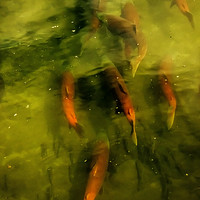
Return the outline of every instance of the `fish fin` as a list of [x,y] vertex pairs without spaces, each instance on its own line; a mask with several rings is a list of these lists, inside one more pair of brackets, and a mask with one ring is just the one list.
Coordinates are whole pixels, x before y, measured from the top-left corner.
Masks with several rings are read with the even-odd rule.
[[69,98],[69,91],[67,85],[65,88],[65,93],[67,98]]
[[127,95],[127,93],[119,82],[118,81],[118,85],[121,92]]
[[92,171],[92,170],[96,171],[94,168],[96,167],[97,157],[93,155],[90,165],[90,171]]
[[136,30],[136,25],[134,23],[133,26],[132,25],[134,33],[136,33],[137,29]]
[[135,129],[134,123],[132,123],[132,127],[131,134],[134,144],[137,146],[137,137]]
[[79,124],[77,122],[74,128],[77,133],[81,139],[83,136],[83,127]]
[[102,186],[99,191],[99,194],[102,195],[104,190],[103,186]]
[[190,22],[193,29],[195,29],[194,21],[192,13],[188,12],[186,12],[184,13]]
[[72,126],[69,122],[69,129],[73,128],[72,127]]
[[170,130],[173,124],[175,115],[175,109],[172,107],[171,106],[168,110],[168,115],[167,124],[168,130]]
[[172,0],[170,7],[170,8],[174,6],[176,4],[175,0]]
[[134,61],[131,61],[130,63],[132,70],[132,74],[133,78],[134,78],[138,67],[140,63],[140,61],[137,61],[135,64]]

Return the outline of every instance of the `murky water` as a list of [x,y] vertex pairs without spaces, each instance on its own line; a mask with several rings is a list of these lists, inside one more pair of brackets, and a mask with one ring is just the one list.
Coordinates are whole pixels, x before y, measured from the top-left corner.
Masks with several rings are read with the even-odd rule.
[[[111,34],[104,25],[85,43],[85,37],[89,30],[89,23],[91,15],[91,5],[89,1],[25,1],[1,0],[0,5],[0,139],[0,199],[21,200],[78,200],[83,198],[90,166],[91,148],[98,134],[103,131],[107,134],[110,142],[110,157],[108,169],[102,190],[96,199],[137,200],[150,199],[154,200],[167,199],[191,199],[195,200],[200,199],[200,174],[199,170],[200,162],[199,156],[200,144],[200,108],[199,104],[200,98],[199,90],[200,80],[200,16],[199,12],[200,4],[198,0],[187,1],[194,18],[195,30],[187,19],[176,6],[170,7],[171,2],[158,0],[135,0],[134,3],[140,16],[140,24],[148,45],[147,55],[141,63],[133,79],[131,73],[124,60],[122,40],[119,36]],[[116,102],[105,82],[102,72],[103,67],[106,62],[114,63],[123,73],[124,78],[130,93],[136,113],[136,130],[138,137],[138,147],[134,145],[130,137],[131,128],[124,115],[115,113]],[[75,108],[78,120],[83,127],[85,137],[81,140],[74,130],[69,127],[62,110],[61,99],[61,75],[66,70],[71,70],[76,80]],[[167,112],[168,104],[162,93],[158,80],[159,63],[165,55],[170,55],[173,61],[172,74],[172,85],[177,101],[177,107],[174,123],[171,130],[167,130]],[[126,0],[113,1],[109,0],[106,5],[106,13],[119,16],[121,12],[121,6]]]

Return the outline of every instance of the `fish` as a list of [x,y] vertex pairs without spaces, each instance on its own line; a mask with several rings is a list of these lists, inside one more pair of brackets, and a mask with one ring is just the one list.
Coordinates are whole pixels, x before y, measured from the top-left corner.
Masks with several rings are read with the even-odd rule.
[[193,29],[195,28],[193,16],[189,9],[188,5],[186,0],[172,0],[171,4],[170,8],[171,7],[176,4],[181,12],[186,16],[191,24],[191,25]]
[[128,90],[124,81],[121,75],[117,69],[116,67],[107,67],[104,71],[105,75],[109,85],[113,88],[122,108],[123,111],[127,119],[131,126],[132,130],[131,129],[131,134],[133,141],[137,147],[137,137],[135,127],[135,111],[132,104],[131,98],[129,94]]
[[70,127],[73,127],[80,137],[84,136],[83,135],[83,131],[82,127],[78,122],[75,112],[74,105],[74,97],[75,93],[74,78],[71,72],[67,71],[63,73],[62,84],[61,90],[62,98],[62,104],[63,108],[66,118],[68,121]]
[[141,31],[137,33],[135,38],[137,45],[138,49],[138,53],[137,57],[130,60],[130,64],[132,69],[132,76],[134,77],[139,66],[141,62],[145,57],[147,52],[147,45],[146,40],[143,33]]
[[133,38],[136,31],[136,27],[135,24],[119,16],[116,16],[107,14],[105,15],[104,15],[102,19],[106,24],[110,32],[117,35],[121,36],[123,38]]
[[91,19],[89,19],[89,30],[85,37],[84,35],[82,48],[80,54],[81,56],[86,47],[88,42],[91,38],[98,30],[101,26],[101,22],[98,17],[97,15],[97,11],[98,12],[102,13],[101,12],[105,11],[106,7],[106,0],[100,0],[102,1],[96,0],[92,0],[91,3],[90,8],[91,6],[92,14]]
[[106,10],[106,4],[107,0],[92,0],[91,5],[92,9],[95,11],[97,11],[102,12]]
[[136,8],[132,3],[128,2],[124,5],[124,6],[121,12],[121,17],[122,17],[128,20],[133,23],[136,27],[136,32],[137,32],[140,22],[139,24],[140,19],[139,21],[139,16]]
[[133,47],[131,40],[126,38],[124,39],[125,49],[125,55],[128,60],[130,60],[130,64],[132,71],[133,78],[135,75],[139,65],[146,55],[147,51],[147,45],[145,37],[140,27],[139,16],[136,8],[132,3],[128,2],[129,3],[126,3],[122,9],[121,14],[121,16],[134,24],[135,24],[136,31],[134,35],[133,35],[136,45],[138,49],[138,55],[136,58],[132,58],[131,51],[132,53]]
[[103,184],[107,170],[108,166],[109,158],[109,142],[107,138],[105,139],[102,138],[97,140],[94,148],[93,151],[91,166],[91,171],[90,171],[86,187],[84,196],[84,200],[94,200],[98,194]]
[[171,129],[174,122],[176,107],[176,98],[173,91],[171,84],[171,79],[170,74],[169,72],[172,65],[172,61],[170,57],[165,57],[161,62],[159,72],[159,80],[163,93],[167,100],[169,105],[168,111],[168,115],[167,124],[168,130]]

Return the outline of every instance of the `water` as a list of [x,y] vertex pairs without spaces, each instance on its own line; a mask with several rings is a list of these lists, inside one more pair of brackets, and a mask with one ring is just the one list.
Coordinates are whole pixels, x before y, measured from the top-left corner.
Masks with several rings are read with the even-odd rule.
[[[147,55],[140,65],[133,80],[127,65],[121,62],[124,58],[122,54],[122,40],[117,36],[111,34],[104,25],[88,42],[84,44],[84,37],[88,31],[90,14],[90,3],[71,1],[8,1],[2,0],[0,4],[0,17],[1,21],[0,32],[0,129],[0,199],[22,200],[83,199],[91,155],[91,147],[100,131],[104,130],[108,136],[110,143],[110,159],[107,173],[102,190],[96,199],[136,200],[150,199],[154,200],[167,199],[191,199],[195,200],[200,198],[199,150],[200,146],[199,123],[200,110],[199,103],[199,86],[200,75],[199,68],[200,58],[199,19],[200,1],[188,1],[190,9],[194,16],[195,26],[194,31],[186,17],[180,12],[176,6],[170,8],[171,1],[163,1],[135,0],[134,2],[140,16],[141,27],[147,41],[148,47]],[[105,82],[101,71],[104,63],[113,60],[119,69],[124,71],[124,78],[130,93],[136,112],[136,130],[138,137],[138,147],[136,148],[130,139],[131,128],[123,114],[115,114],[115,102]],[[84,130],[85,138],[81,140],[73,129],[69,129],[68,124],[64,116],[61,103],[61,75],[66,69],[71,70],[74,75],[76,82],[75,108],[77,112],[77,117]],[[172,129],[168,131],[166,123],[168,105],[160,89],[157,73],[160,60],[167,54],[171,56],[173,61],[172,76],[174,93],[177,99],[177,107],[175,119]],[[120,5],[125,1],[107,1],[107,13],[120,16]]]

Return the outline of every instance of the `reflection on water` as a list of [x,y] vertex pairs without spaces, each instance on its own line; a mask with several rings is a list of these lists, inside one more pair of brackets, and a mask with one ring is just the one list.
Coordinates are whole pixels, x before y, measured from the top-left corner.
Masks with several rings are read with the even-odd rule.
[[[90,1],[22,1],[9,1],[1,0],[0,5],[0,114],[0,199],[65,199],[74,200],[83,199],[88,175],[91,169],[92,151],[96,139],[102,130],[107,134],[110,144],[110,152],[108,168],[102,189],[96,199],[114,199],[118,200],[145,199],[200,199],[199,151],[200,145],[199,105],[200,63],[199,15],[200,1],[188,1],[189,8],[194,17],[195,29],[192,29],[191,25],[187,19],[180,11],[177,6],[170,7],[171,2],[165,1],[134,0],[140,19],[140,27],[146,39],[148,48],[146,56],[141,62],[133,79],[129,64],[124,53],[124,42],[122,37],[109,31],[105,22],[88,37],[91,32],[91,22],[95,1],[92,8]],[[102,71],[108,66],[116,66],[123,77],[129,91],[136,114],[136,128],[138,143],[136,148],[130,136],[131,128],[122,111],[116,108],[116,100],[106,82]],[[77,117],[84,130],[84,138],[80,139],[72,128],[70,129],[62,109],[61,96],[62,73],[66,70],[71,70],[75,79],[75,94],[74,103]],[[172,59],[171,82],[177,104],[175,118],[172,128],[168,131],[167,124],[167,116],[168,104],[160,86],[158,74],[160,63],[165,55],[170,55]],[[120,17],[122,5],[127,1],[123,0],[114,1],[108,0],[103,13]],[[136,47],[133,53],[134,58],[138,53]],[[103,21],[102,13],[98,16]]]

